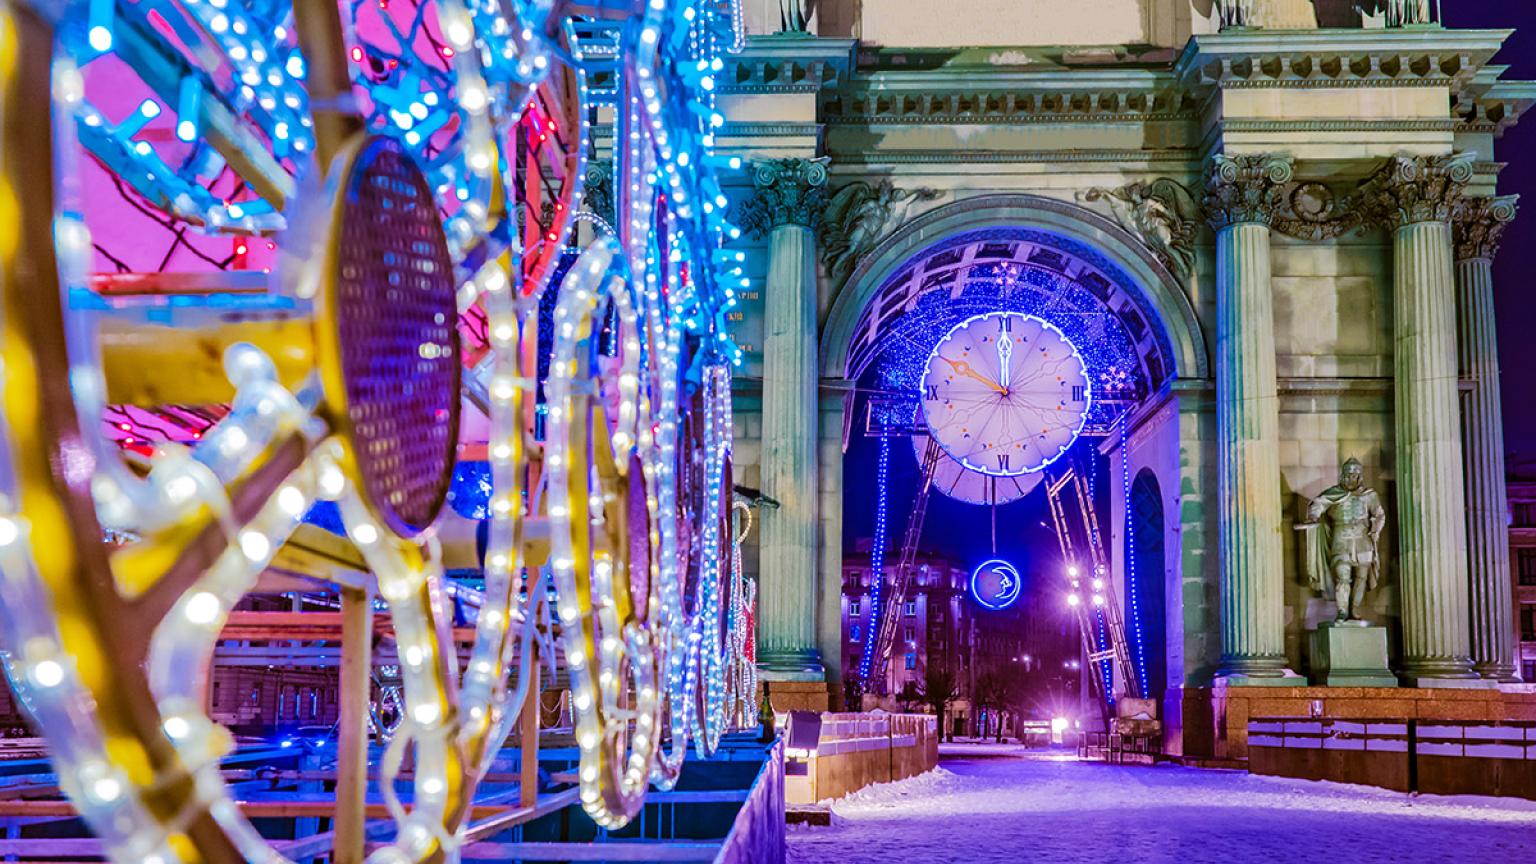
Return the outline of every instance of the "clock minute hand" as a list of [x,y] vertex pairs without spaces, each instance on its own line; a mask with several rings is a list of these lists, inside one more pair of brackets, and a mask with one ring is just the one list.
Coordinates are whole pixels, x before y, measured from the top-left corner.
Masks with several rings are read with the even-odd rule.
[[1011,381],[1011,356],[1013,349],[1013,343],[1004,332],[997,340],[996,347],[999,359],[999,383],[1004,392],[1009,388]]
[[968,362],[952,360],[946,357],[940,357],[949,363],[956,373],[977,380],[998,392],[1005,392],[1004,388],[985,376],[975,371]]

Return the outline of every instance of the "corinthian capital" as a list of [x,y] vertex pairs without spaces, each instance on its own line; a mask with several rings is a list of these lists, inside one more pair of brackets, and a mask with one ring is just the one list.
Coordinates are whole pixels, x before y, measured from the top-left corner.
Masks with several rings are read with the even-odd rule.
[[1212,160],[1206,175],[1203,203],[1208,221],[1216,231],[1238,223],[1271,224],[1282,202],[1286,186],[1293,177],[1293,166],[1290,157],[1275,154],[1239,155],[1217,154]]
[[824,160],[791,159],[760,160],[753,165],[754,190],[752,196],[741,205],[736,214],[736,220],[744,232],[754,236],[764,236],[780,225],[792,224],[815,229],[827,202],[827,168]]
[[1473,154],[1456,154],[1451,156],[1436,157],[1397,155],[1388,160],[1363,184],[1364,202],[1374,218],[1390,229],[1423,222],[1450,222],[1467,186],[1473,176]]
[[1459,261],[1483,258],[1491,260],[1496,256],[1506,227],[1515,218],[1517,211],[1518,195],[1494,197],[1468,197],[1463,199],[1453,214],[1454,222],[1455,258]]

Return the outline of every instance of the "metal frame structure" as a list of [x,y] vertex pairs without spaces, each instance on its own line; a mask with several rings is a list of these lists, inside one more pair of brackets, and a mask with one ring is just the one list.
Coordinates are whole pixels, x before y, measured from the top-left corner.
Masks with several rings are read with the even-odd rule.
[[1065,568],[1066,600],[1076,615],[1082,640],[1084,656],[1093,672],[1090,676],[1100,694],[1100,703],[1107,726],[1115,700],[1113,683],[1117,676],[1128,696],[1140,696],[1140,682],[1133,668],[1124,633],[1124,626],[1119,604],[1110,581],[1108,564],[1095,510],[1079,471],[1072,465],[1045,484]]

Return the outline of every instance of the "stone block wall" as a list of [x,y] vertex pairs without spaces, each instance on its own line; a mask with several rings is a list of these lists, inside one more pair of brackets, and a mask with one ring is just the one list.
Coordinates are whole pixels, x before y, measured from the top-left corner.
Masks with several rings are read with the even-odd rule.
[[[1214,687],[1192,688],[1185,693],[1186,704],[1209,705],[1209,714],[1201,723],[1190,719],[1184,731],[1185,755],[1190,758],[1241,761],[1249,759],[1249,722],[1254,718],[1278,717],[1359,720],[1389,718],[1427,722],[1442,721],[1491,723],[1536,721],[1536,693],[1493,690],[1326,687],[1261,688]],[[1197,715],[1191,708],[1190,718]]]
[[1276,346],[1280,399],[1280,462],[1282,477],[1286,585],[1286,652],[1290,668],[1305,675],[1311,669],[1306,633],[1334,615],[1334,604],[1310,590],[1299,566],[1299,537],[1293,526],[1304,513],[1306,502],[1337,482],[1339,466],[1352,456],[1363,463],[1368,484],[1377,490],[1389,515],[1381,546],[1388,553],[1381,588],[1368,598],[1365,617],[1388,628],[1394,658],[1400,649],[1399,609],[1391,550],[1395,548],[1395,484],[1392,376],[1393,371],[1390,243],[1378,232],[1324,243],[1307,243],[1276,235],[1272,256]]

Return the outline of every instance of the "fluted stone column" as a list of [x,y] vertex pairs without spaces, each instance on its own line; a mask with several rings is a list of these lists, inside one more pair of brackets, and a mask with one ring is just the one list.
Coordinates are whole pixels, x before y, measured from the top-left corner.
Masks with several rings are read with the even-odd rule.
[[745,205],[741,220],[749,231],[769,236],[769,263],[764,295],[762,454],[763,493],[777,501],[779,507],[762,509],[760,541],[760,588],[757,655],[760,668],[769,680],[823,681],[825,672],[817,646],[818,487],[817,483],[818,381],[816,226],[825,203],[827,171],[821,162],[783,158],[754,165],[754,198]]
[[1205,202],[1208,217],[1217,235],[1216,395],[1222,660],[1218,675],[1229,684],[1296,684],[1297,676],[1286,668],[1284,637],[1284,593],[1277,382],[1271,289],[1270,226],[1282,188],[1292,177],[1290,160],[1275,156],[1218,156],[1208,172]]
[[1398,527],[1404,654],[1401,674],[1421,687],[1479,683],[1471,662],[1467,537],[1457,367],[1455,290],[1452,263],[1451,216],[1473,171],[1469,157],[1430,158],[1396,156],[1365,185],[1370,200],[1394,235],[1394,376]]
[[1458,344],[1461,375],[1472,380],[1472,390],[1463,397],[1463,432],[1471,617],[1471,652],[1475,670],[1481,677],[1502,681],[1518,681],[1507,519],[1507,502],[1499,370],[1491,267],[1506,225],[1514,218],[1518,195],[1498,198],[1468,198],[1455,214],[1454,230],[1458,310]]

